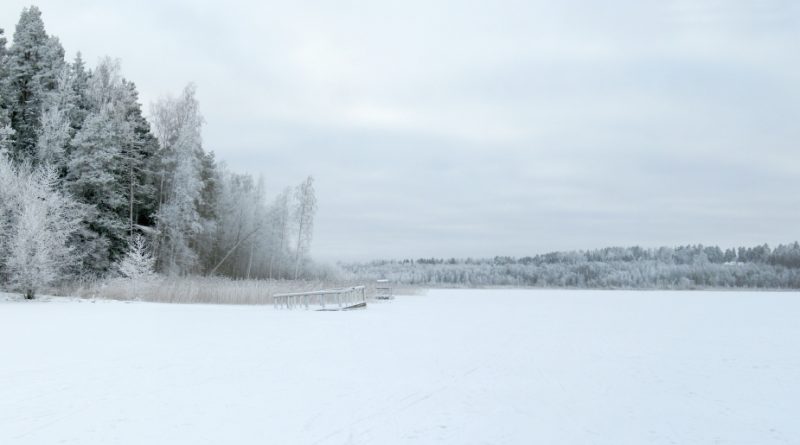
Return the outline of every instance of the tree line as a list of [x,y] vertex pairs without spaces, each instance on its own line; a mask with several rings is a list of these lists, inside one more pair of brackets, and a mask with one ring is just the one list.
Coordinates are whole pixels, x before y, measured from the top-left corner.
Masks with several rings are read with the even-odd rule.
[[148,117],[143,113],[135,83],[123,77],[119,61],[106,56],[91,70],[78,53],[72,62],[65,60],[65,52],[58,38],[47,34],[39,9],[34,6],[23,9],[10,44],[0,28],[0,284],[33,296],[37,288],[62,281],[90,277],[103,277],[130,271],[131,259],[143,256],[153,260],[132,262],[169,275],[216,274],[237,278],[299,278],[314,271],[309,254],[316,204],[312,177],[269,198],[262,179],[231,171],[202,145],[202,118],[194,84],[187,85],[178,95],[165,97],[153,103]]
[[518,258],[506,256],[497,256],[493,258],[429,258],[394,260],[381,260],[364,263],[353,263],[340,265],[352,276],[367,279],[387,278],[396,283],[431,286],[503,286],[593,288],[682,289],[705,288],[745,288],[800,289],[800,244],[796,242],[771,248],[767,245],[722,249],[716,246],[697,245],[653,248],[633,247],[612,247],[585,251],[555,252]]

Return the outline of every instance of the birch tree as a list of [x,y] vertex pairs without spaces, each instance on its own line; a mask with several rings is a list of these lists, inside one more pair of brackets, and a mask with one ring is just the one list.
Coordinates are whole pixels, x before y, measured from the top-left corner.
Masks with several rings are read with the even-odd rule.
[[70,67],[64,66],[61,70],[56,81],[57,85],[55,89],[47,93],[43,100],[40,118],[40,125],[37,132],[36,157],[38,162],[63,167],[66,148],[72,135],[71,119],[77,100],[73,87],[73,77]]
[[269,253],[268,276],[270,280],[277,277],[279,270],[283,270],[286,266],[287,249],[289,244],[290,206],[291,188],[286,187],[275,199],[270,207],[268,217],[271,230],[270,229],[268,249]]
[[203,229],[202,220],[196,204],[200,201],[203,185],[200,176],[202,166],[201,159],[204,153],[202,149],[201,132],[203,121],[195,95],[197,89],[191,84],[184,88],[181,96],[176,99],[167,97],[156,103],[153,108],[155,131],[161,145],[162,169],[160,173],[159,187],[160,203],[156,216],[159,235],[158,257],[162,270],[172,274],[184,274],[192,270],[197,264],[198,257],[192,245],[194,239]]
[[13,167],[6,156],[0,156],[0,184],[5,186],[12,184],[13,196],[3,196],[4,235],[2,241],[4,254],[0,259],[4,273],[12,289],[17,290],[30,299],[41,289],[63,278],[67,270],[77,257],[69,241],[80,226],[80,205],[61,191],[58,185],[58,175],[55,168],[48,166],[32,169],[26,166]]
[[310,176],[295,188],[295,200],[294,217],[297,233],[296,240],[295,257],[294,278],[298,279],[301,261],[305,259],[309,252],[313,233],[313,223],[317,205],[313,183],[313,177]]

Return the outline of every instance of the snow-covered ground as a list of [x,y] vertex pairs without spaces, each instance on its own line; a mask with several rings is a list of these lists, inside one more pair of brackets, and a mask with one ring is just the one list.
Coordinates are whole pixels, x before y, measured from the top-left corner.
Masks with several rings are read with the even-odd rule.
[[492,290],[442,290],[371,305],[367,310],[348,312],[287,312],[263,306],[178,305],[56,299],[48,302],[0,302],[0,444],[409,444],[800,444],[800,293]]

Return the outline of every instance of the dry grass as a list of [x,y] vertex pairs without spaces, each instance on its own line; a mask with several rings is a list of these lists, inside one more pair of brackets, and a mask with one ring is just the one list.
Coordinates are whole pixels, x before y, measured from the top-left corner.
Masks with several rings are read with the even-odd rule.
[[[135,282],[125,279],[83,283],[59,290],[59,294],[90,298],[171,303],[240,304],[260,305],[265,304],[272,304],[272,296],[277,293],[300,292],[360,285],[366,285],[368,300],[375,294],[374,283],[334,281],[253,280],[234,280],[216,277],[159,277],[151,280]],[[394,290],[396,295],[421,293],[420,288],[404,288]]]

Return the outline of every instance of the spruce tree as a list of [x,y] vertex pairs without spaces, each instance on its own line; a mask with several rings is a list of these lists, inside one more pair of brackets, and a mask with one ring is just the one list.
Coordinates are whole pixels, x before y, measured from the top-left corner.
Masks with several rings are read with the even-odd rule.
[[7,47],[6,49],[7,40],[4,34],[4,30],[0,27],[0,156],[10,154],[13,144],[13,137],[15,132],[11,126],[10,114],[9,110],[10,102],[10,82],[8,82],[7,69]]
[[92,107],[88,97],[89,85],[89,81],[91,74],[87,69],[80,52],[78,52],[73,62],[70,66],[72,73],[72,86],[76,101],[76,105],[72,111],[71,120],[71,125],[74,133],[81,129],[82,124]]
[[58,84],[58,76],[64,64],[64,52],[58,39],[49,37],[46,33],[40,10],[35,5],[23,10],[15,31],[12,45],[9,50],[5,63],[5,83],[4,87],[7,97],[11,125],[15,132],[12,153],[13,158],[19,160],[35,160],[42,105],[47,92],[54,90]]
[[5,36],[5,32],[3,28],[0,28],[0,65],[2,65],[2,61],[5,59],[6,53],[6,48],[7,40]]
[[[128,133],[124,123],[117,118],[111,105],[107,105],[103,109],[88,116],[81,131],[74,138],[72,155],[67,165],[67,174],[65,181],[67,188],[79,201],[92,207],[93,211],[87,215],[85,222],[88,229],[103,241],[93,247],[101,249],[108,247],[110,251],[93,252],[92,257],[96,262],[86,266],[98,273],[106,270],[115,257],[123,252],[127,244],[127,227],[126,221],[127,197],[124,165],[120,162],[124,148],[125,138]],[[88,238],[95,238],[87,233]]]

